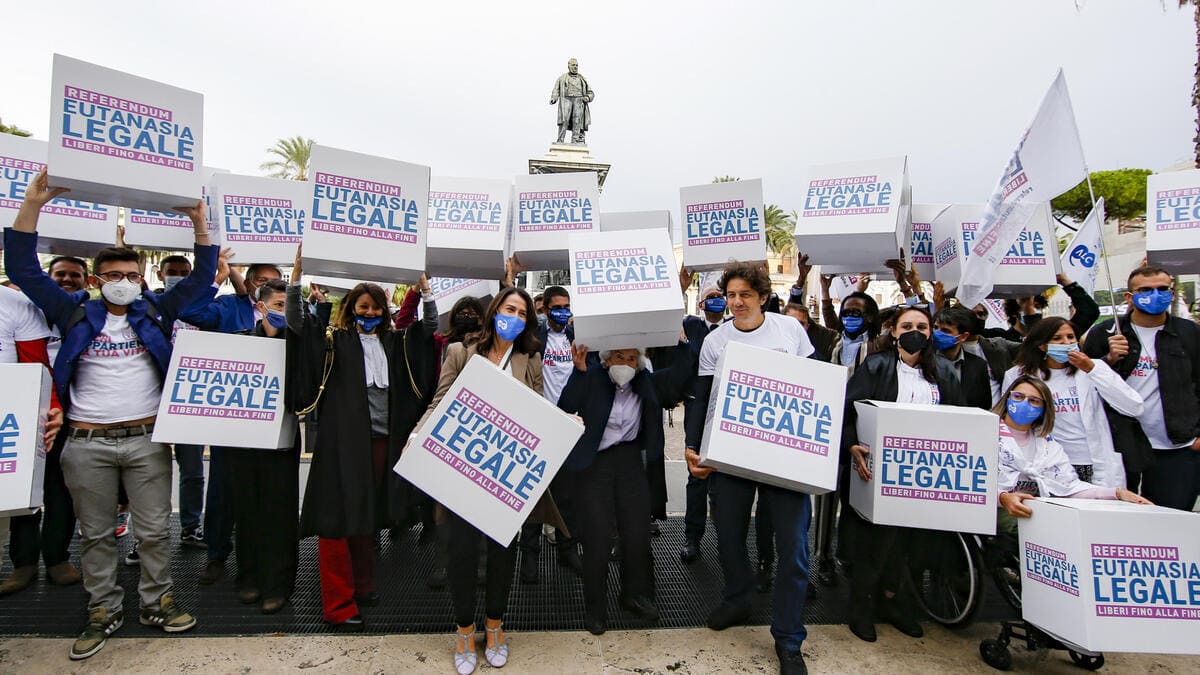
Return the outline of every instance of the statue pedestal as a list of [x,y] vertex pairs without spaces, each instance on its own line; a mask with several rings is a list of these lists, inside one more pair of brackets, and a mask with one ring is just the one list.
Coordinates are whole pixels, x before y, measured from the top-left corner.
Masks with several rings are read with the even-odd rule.
[[584,144],[563,144],[555,143],[550,146],[549,152],[540,158],[532,158],[528,160],[529,174],[547,174],[592,171],[597,172],[599,189],[603,189],[604,183],[611,165],[600,162],[590,155],[588,147]]

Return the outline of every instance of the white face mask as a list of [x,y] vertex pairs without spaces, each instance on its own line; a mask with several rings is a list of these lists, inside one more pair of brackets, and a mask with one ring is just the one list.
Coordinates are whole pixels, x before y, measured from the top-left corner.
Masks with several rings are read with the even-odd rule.
[[638,372],[635,368],[625,365],[613,365],[608,367],[608,373],[611,380],[618,386],[623,386],[630,382]]
[[185,278],[184,276],[165,275],[163,279],[164,283],[164,291],[171,291],[175,286]]
[[132,304],[140,295],[142,290],[140,285],[126,279],[116,282],[105,282],[101,287],[101,293],[105,300],[115,305],[126,306]]

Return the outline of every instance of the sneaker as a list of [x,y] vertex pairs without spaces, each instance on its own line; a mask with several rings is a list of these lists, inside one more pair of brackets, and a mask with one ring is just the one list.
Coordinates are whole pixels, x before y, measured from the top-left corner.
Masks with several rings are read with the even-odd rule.
[[196,527],[182,530],[179,543],[183,546],[200,549],[208,549],[207,545],[204,540],[204,533],[201,527]]
[[121,538],[127,535],[131,529],[131,517],[130,512],[126,511],[117,513],[116,522],[114,533],[116,538]]
[[124,564],[127,566],[136,566],[140,564],[140,555],[138,549],[138,542],[135,541],[134,546],[130,553],[124,558]]
[[184,632],[193,628],[197,622],[195,618],[179,609],[176,605],[171,592],[166,592],[161,596],[158,607],[143,607],[140,611],[139,621],[142,625],[161,627],[166,633],[173,633]]
[[107,609],[103,607],[94,607],[89,610],[89,618],[87,626],[73,644],[69,655],[72,660],[81,660],[92,656],[105,646],[108,637],[123,625],[123,613],[120,609],[109,615]]

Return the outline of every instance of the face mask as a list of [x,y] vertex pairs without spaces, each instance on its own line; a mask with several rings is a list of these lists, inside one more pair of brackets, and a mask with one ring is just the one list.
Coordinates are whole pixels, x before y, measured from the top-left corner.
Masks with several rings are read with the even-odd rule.
[[1057,362],[1065,364],[1069,362],[1068,354],[1079,349],[1078,344],[1047,344],[1047,356]]
[[479,329],[480,322],[478,317],[473,315],[456,315],[453,320],[453,326],[457,331],[465,333],[474,332]]
[[525,327],[525,321],[518,316],[502,314],[496,314],[494,317],[494,324],[497,335],[505,341],[513,342],[521,334]]
[[1029,327],[1035,324],[1042,319],[1042,313],[1036,313],[1029,315],[1023,315],[1021,318],[1022,323],[1027,327]]
[[611,380],[618,386],[624,386],[633,379],[637,372],[635,368],[625,365],[613,365],[608,367],[608,373]]
[[1032,405],[1028,400],[1018,401],[1009,398],[1007,402],[1006,408],[1008,415],[1016,424],[1021,425],[1031,424],[1041,418],[1044,413],[1043,409]]
[[383,316],[371,318],[356,316],[356,322],[363,332],[371,332],[377,328],[383,320]]
[[911,330],[900,335],[897,341],[901,349],[911,354],[916,354],[922,352],[928,344],[929,340],[925,334],[917,330]]
[[572,316],[572,311],[568,308],[555,308],[548,311],[550,319],[560,326],[566,326]]
[[727,310],[727,300],[723,297],[706,298],[703,303],[703,310],[707,312],[722,314]]
[[140,285],[126,279],[116,282],[105,282],[101,287],[101,293],[105,300],[115,305],[124,306],[130,305],[138,298],[141,293],[141,289]]
[[163,277],[165,291],[170,291],[180,282],[187,277],[168,275]]
[[286,327],[286,313],[272,309],[268,309],[266,319],[271,326],[276,329],[282,329]]
[[936,328],[932,333],[934,343],[937,350],[941,351],[949,349],[956,345],[958,336],[950,335]]
[[864,318],[860,316],[842,316],[841,320],[844,330],[847,335],[854,336],[862,332],[865,322]]
[[1150,290],[1133,294],[1133,304],[1135,308],[1147,314],[1158,315],[1167,311],[1170,307],[1174,299],[1173,292],[1169,291]]

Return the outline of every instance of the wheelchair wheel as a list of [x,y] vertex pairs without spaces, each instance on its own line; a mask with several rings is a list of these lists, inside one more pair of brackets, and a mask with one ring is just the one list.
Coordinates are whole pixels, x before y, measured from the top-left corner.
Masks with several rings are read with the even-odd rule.
[[995,669],[1006,671],[1010,669],[1012,665],[1012,656],[1008,647],[997,639],[984,639],[979,646],[979,650],[982,658],[986,664]]
[[1008,605],[1019,612],[1021,608],[1021,592],[1020,561],[1014,557],[1012,561],[1006,561],[1005,565],[991,570],[993,580],[1002,597]]
[[1086,670],[1093,671],[1100,669],[1104,666],[1105,660],[1103,654],[1088,655],[1077,652],[1073,650],[1068,650],[1069,655],[1074,664]]
[[970,624],[982,606],[984,590],[984,572],[981,552],[972,539],[960,533],[945,533],[945,537],[939,537],[934,544],[936,551],[934,555],[926,555],[920,564],[910,565],[910,580],[916,599],[931,619],[947,627],[955,627]]

